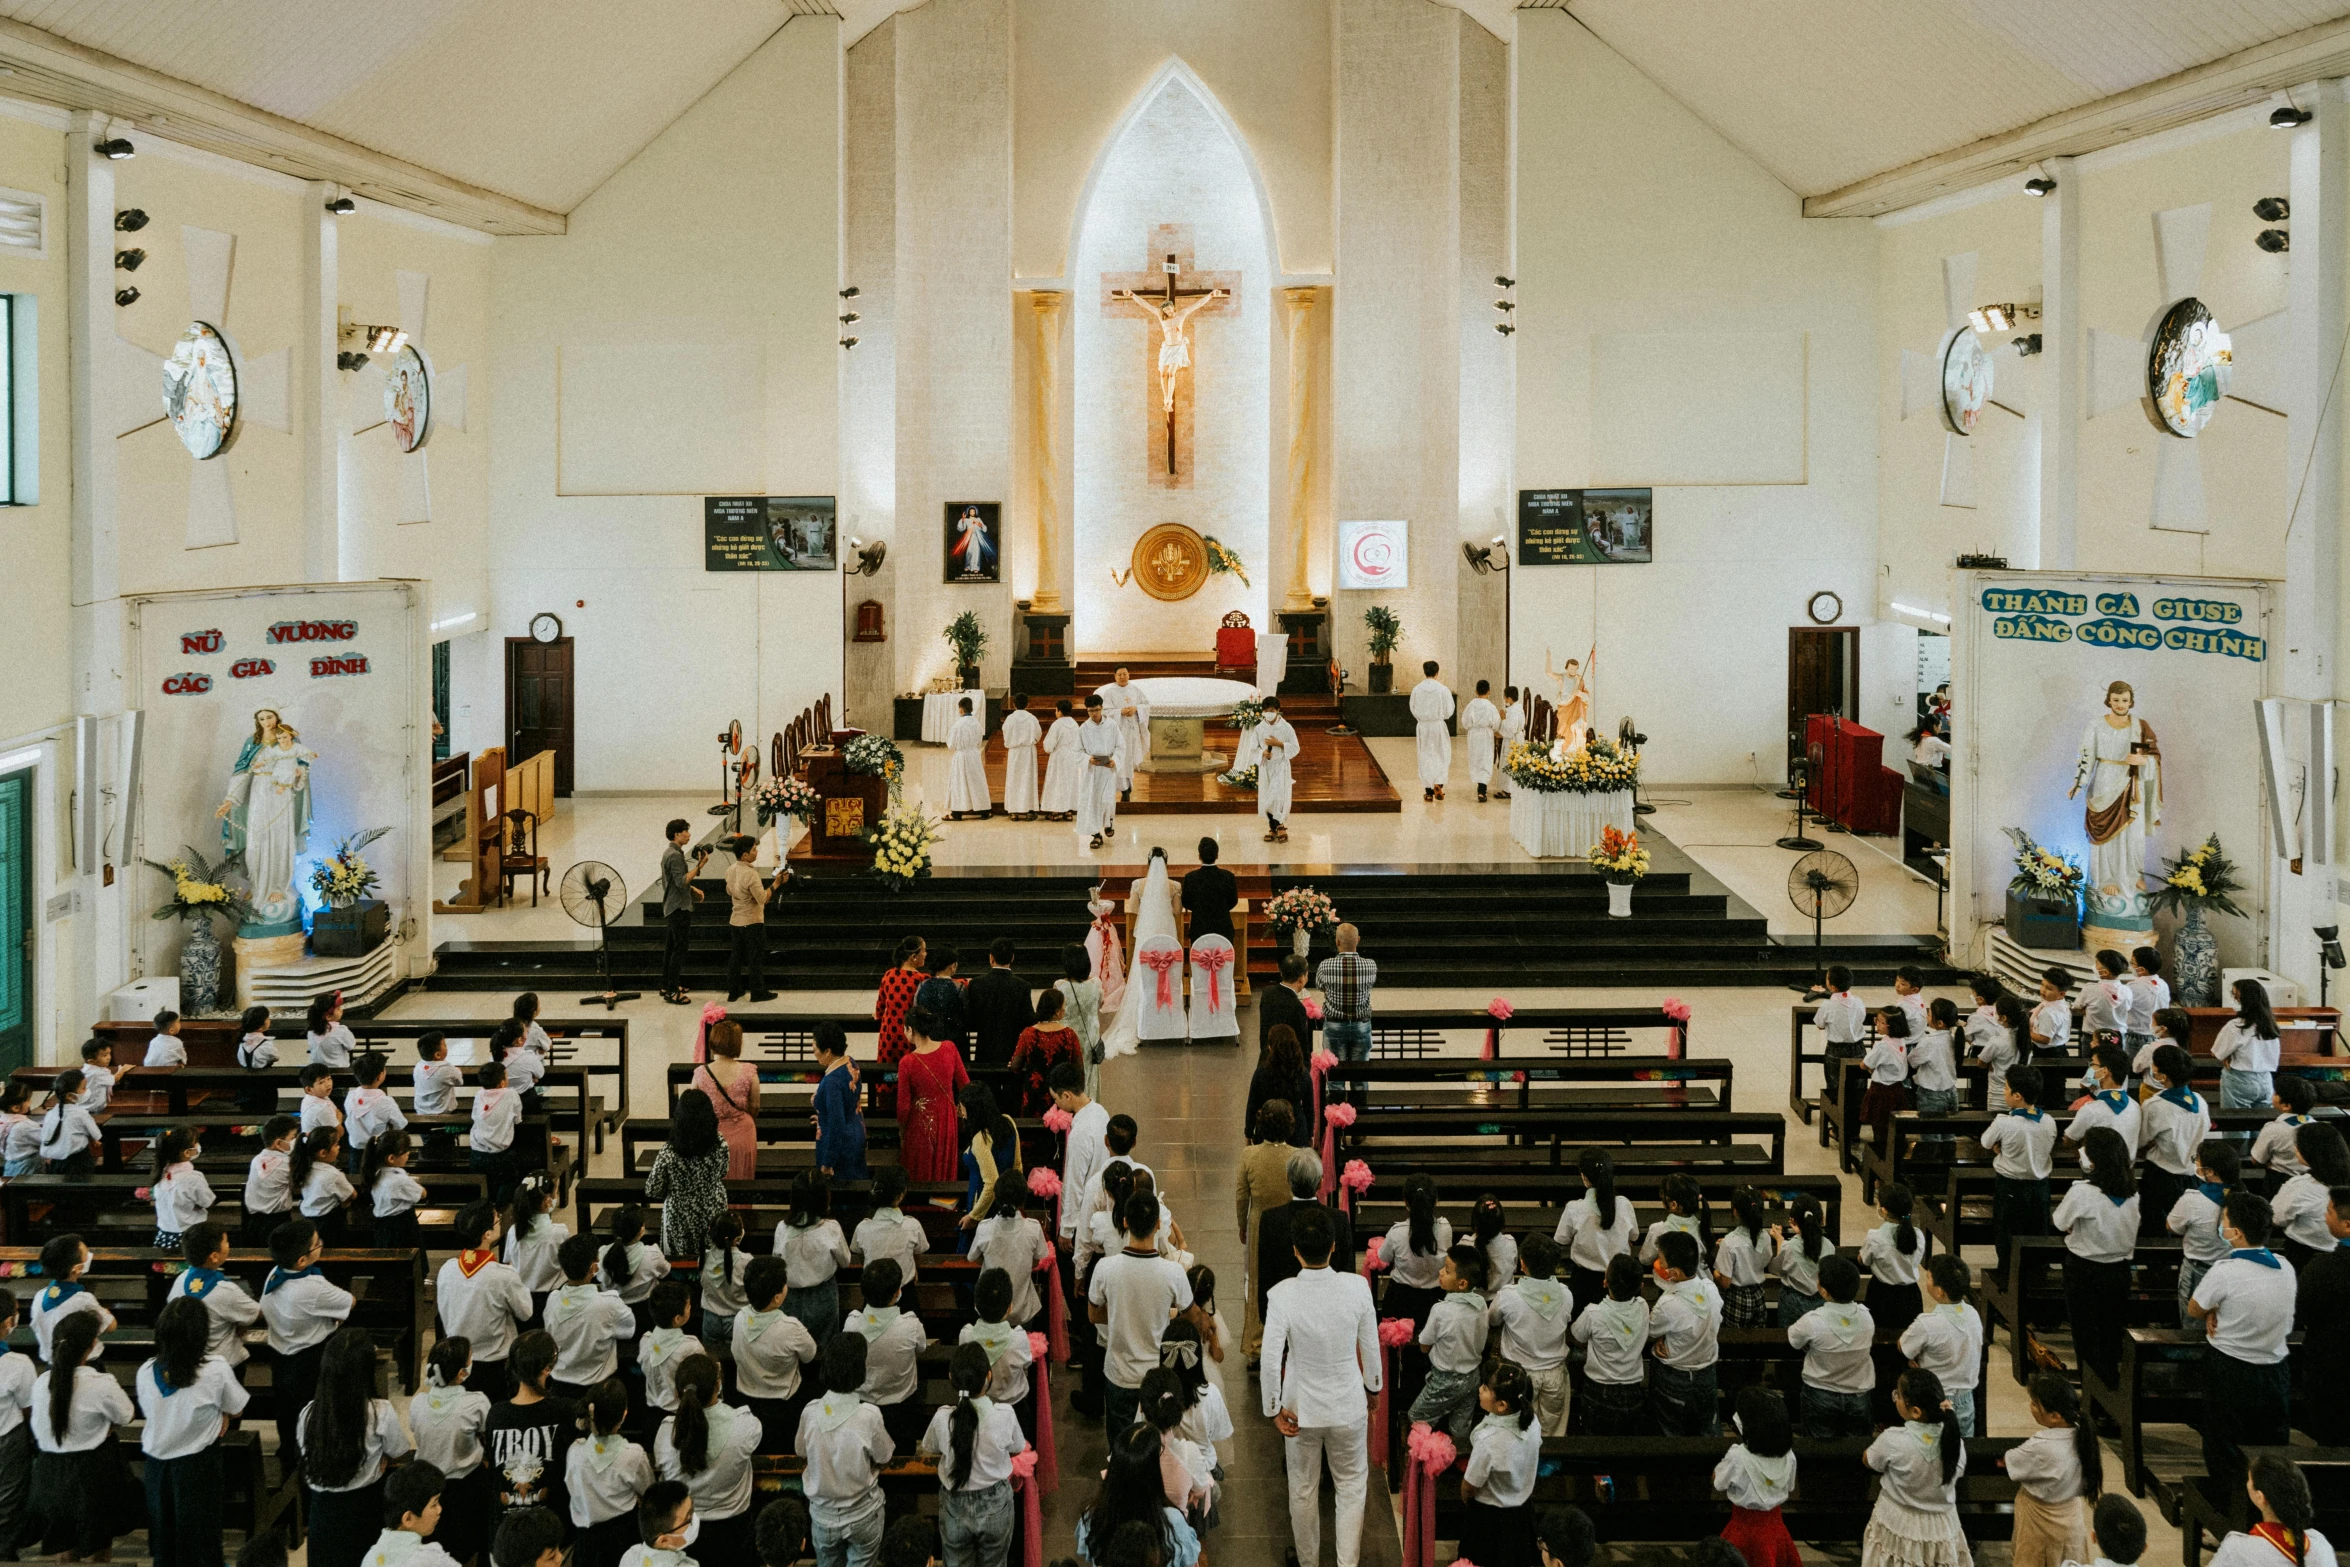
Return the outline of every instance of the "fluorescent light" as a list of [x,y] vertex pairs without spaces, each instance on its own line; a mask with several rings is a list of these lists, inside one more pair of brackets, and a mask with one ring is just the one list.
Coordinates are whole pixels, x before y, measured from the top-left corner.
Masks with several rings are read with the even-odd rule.
[[1944,624],[1951,624],[1951,616],[1893,601],[1890,606],[1894,611],[1919,618],[1928,619]]
[[478,618],[477,612],[467,611],[462,614],[431,622],[429,630],[437,631],[469,623]]

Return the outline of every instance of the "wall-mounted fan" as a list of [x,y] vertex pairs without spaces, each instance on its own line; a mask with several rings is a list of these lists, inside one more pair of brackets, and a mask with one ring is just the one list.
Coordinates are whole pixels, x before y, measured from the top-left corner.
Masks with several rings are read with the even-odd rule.
[[580,998],[582,1005],[602,1003],[610,1011],[623,1001],[638,999],[640,992],[616,992],[612,981],[607,928],[628,906],[628,892],[620,873],[602,862],[582,861],[566,870],[558,887],[558,897],[565,912],[579,924],[597,931],[599,971],[603,984],[601,993]]

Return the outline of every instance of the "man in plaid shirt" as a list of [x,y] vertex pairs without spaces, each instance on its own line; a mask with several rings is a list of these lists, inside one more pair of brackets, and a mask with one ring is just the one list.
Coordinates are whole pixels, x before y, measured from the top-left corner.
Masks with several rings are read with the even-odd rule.
[[1338,953],[1320,963],[1316,980],[1324,995],[1322,1030],[1326,1046],[1343,1061],[1365,1061],[1369,1059],[1372,1012],[1372,994],[1377,978],[1377,964],[1359,953],[1359,931],[1351,924],[1340,924],[1334,934]]

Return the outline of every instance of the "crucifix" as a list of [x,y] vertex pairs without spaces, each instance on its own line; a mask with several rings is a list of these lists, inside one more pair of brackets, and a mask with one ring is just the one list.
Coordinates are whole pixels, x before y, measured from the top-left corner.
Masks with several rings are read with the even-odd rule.
[[1224,302],[1231,300],[1238,276],[1228,273],[1200,273],[1189,269],[1190,236],[1187,228],[1160,224],[1150,232],[1151,251],[1163,257],[1156,273],[1105,275],[1105,309],[1141,311],[1157,328],[1156,372],[1164,422],[1165,474],[1171,482],[1178,472],[1178,395],[1182,372],[1192,366],[1190,320],[1202,312],[1223,313]]

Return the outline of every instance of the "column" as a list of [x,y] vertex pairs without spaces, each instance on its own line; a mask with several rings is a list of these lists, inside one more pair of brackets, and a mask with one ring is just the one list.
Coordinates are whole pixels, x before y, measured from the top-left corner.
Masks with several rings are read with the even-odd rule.
[[1065,613],[1062,595],[1058,592],[1060,549],[1058,503],[1061,484],[1056,450],[1061,312],[1068,296],[1061,291],[1036,290],[1028,294],[1034,331],[1030,417],[1035,496],[1037,582],[1030,606],[1035,613]]
[[312,583],[342,580],[339,516],[339,451],[342,421],[341,386],[337,364],[339,325],[338,219],[325,205],[341,193],[329,182],[309,181],[303,185],[304,210],[300,230],[302,310],[294,363],[295,425],[300,440],[303,487],[304,577]]
[[2079,307],[2081,189],[2073,158],[2046,159],[2045,172],[2057,188],[2042,200],[2042,305],[2043,381],[2048,393],[2042,420],[2038,570],[2072,569],[2077,555],[2078,454],[2085,407],[2086,336]]
[[1320,411],[1314,401],[1314,316],[1321,291],[1311,286],[1281,289],[1285,308],[1284,328],[1288,366],[1288,419],[1289,423],[1287,520],[1292,550],[1291,579],[1281,608],[1286,612],[1310,612],[1315,608],[1309,574],[1313,500],[1320,469],[1319,450]]

